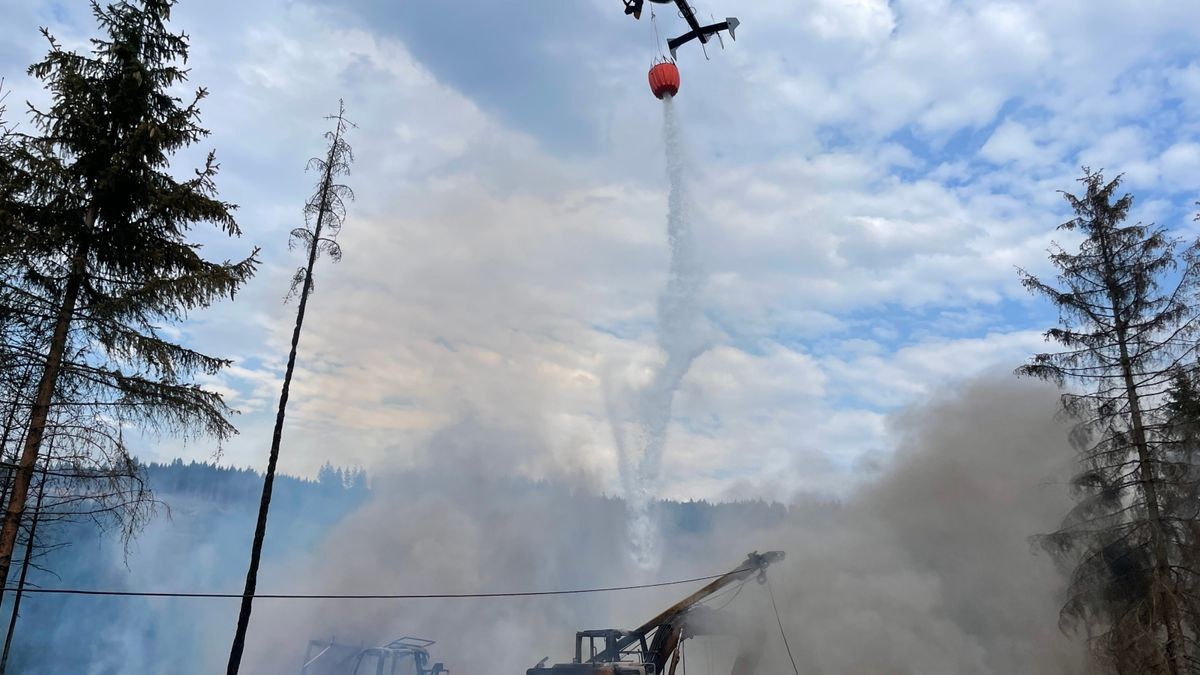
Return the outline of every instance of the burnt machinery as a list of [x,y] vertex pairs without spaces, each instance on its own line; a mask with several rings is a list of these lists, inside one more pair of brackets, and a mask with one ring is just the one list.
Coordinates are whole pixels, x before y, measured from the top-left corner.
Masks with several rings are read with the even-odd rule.
[[533,668],[527,670],[527,675],[658,675],[666,673],[670,659],[669,675],[673,675],[679,658],[678,648],[683,640],[698,635],[731,635],[739,637],[739,651],[730,675],[753,675],[758,663],[764,637],[759,631],[747,628],[722,611],[704,607],[701,603],[719,591],[737,582],[756,576],[759,583],[766,582],[765,570],[770,564],[782,560],[785,555],[781,550],[763,553],[751,552],[743,564],[713,581],[633,630],[606,629],[577,631],[574,659],[569,663],[544,666],[546,659]]
[[310,640],[300,675],[445,675],[449,673],[441,662],[429,666],[430,656],[428,648],[436,642],[426,639],[406,636],[377,647],[366,647],[341,644],[332,639],[328,641]]

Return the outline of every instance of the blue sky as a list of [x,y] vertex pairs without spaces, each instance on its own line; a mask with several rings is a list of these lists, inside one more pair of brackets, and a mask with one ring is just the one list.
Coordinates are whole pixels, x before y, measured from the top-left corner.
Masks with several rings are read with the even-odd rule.
[[[624,17],[618,0],[400,2],[183,0],[173,22],[193,38],[191,85],[209,88],[203,120],[213,133],[195,152],[218,150],[221,196],[240,204],[241,242],[207,241],[214,256],[234,256],[260,244],[267,264],[245,294],[180,326],[180,338],[238,362],[210,385],[230,394],[243,433],[224,449],[226,462],[263,465],[293,307],[280,303],[297,258],[285,246],[314,178],[302,172],[306,158],[322,151],[323,117],[343,98],[359,127],[351,139],[358,155],[350,183],[359,195],[343,231],[344,262],[322,266],[302,348],[282,463],[286,470],[310,474],[327,459],[383,471],[420,462],[437,430],[466,418],[496,434],[517,432],[536,441],[510,470],[538,477],[579,476],[611,488],[616,466],[604,395],[616,384],[641,381],[655,362],[654,303],[666,270],[665,193],[660,104],[647,91],[645,73],[654,54],[651,25]],[[1174,1],[1054,0],[1000,2],[933,0],[767,0],[751,4],[707,0],[700,12],[741,17],[739,39],[722,50],[681,49],[682,88],[677,103],[688,133],[699,243],[708,274],[703,307],[718,339],[683,381],[665,461],[663,490],[673,496],[721,498],[844,490],[888,457],[895,444],[886,420],[893,411],[929,400],[976,373],[1009,371],[1036,349],[1054,314],[1020,289],[1014,267],[1046,271],[1045,252],[1066,212],[1056,190],[1073,190],[1080,164],[1126,174],[1140,217],[1195,237],[1194,204],[1200,189],[1200,4]],[[45,49],[36,27],[46,24],[67,46],[81,45],[93,29],[84,2],[7,1],[0,70],[16,101],[43,96],[23,71]],[[208,444],[146,443],[147,455],[211,457]],[[659,16],[665,34],[681,28],[672,11]]]

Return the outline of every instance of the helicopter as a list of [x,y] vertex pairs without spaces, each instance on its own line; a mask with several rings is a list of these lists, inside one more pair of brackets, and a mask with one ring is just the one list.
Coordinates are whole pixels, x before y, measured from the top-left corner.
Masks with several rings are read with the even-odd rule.
[[[740,23],[737,18],[731,17],[722,22],[701,26],[696,16],[694,8],[685,0],[648,0],[658,4],[669,4],[673,3],[678,7],[680,16],[686,21],[691,30],[675,38],[668,40],[668,47],[674,59],[678,47],[692,40],[698,40],[702,45],[707,44],[710,38],[716,36],[720,42],[720,31],[727,31],[732,39],[736,40],[735,32]],[[640,19],[645,0],[622,0],[625,6],[625,14]]]

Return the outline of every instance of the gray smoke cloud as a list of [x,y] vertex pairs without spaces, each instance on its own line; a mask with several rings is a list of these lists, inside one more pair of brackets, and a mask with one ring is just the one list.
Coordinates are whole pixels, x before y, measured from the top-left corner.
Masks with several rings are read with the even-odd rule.
[[[848,501],[843,511],[828,523],[794,522],[777,536],[789,549],[789,560],[775,574],[781,608],[803,673],[1083,673],[1080,644],[1062,635],[1056,625],[1063,581],[1048,556],[1030,548],[1029,535],[1052,530],[1068,507],[1067,477],[1072,457],[1064,424],[1056,418],[1057,392],[1003,375],[966,384],[933,403],[906,411],[895,419],[893,430],[901,440],[899,452],[881,478]],[[771,672],[785,672],[778,661]]]
[[[1072,457],[1053,389],[1001,375],[971,382],[893,418],[900,449],[878,478],[838,505],[808,498],[795,501],[781,518],[755,520],[730,507],[699,528],[664,524],[660,541],[664,564],[652,577],[626,556],[623,504],[597,494],[589,481],[569,469],[541,484],[531,484],[506,469],[539,449],[536,436],[462,421],[431,440],[424,469],[377,479],[371,501],[347,519],[312,553],[266,572],[270,587],[330,592],[523,590],[633,583],[717,572],[734,567],[749,550],[784,549],[788,559],[769,570],[776,600],[801,673],[1083,673],[1080,644],[1059,632],[1056,621],[1062,580],[1047,556],[1032,549],[1028,536],[1052,529],[1069,504],[1063,480]],[[635,626],[689,591],[681,587],[634,593],[497,600],[330,602],[302,604],[259,602],[251,632],[252,673],[294,672],[307,639],[335,637],[349,642],[380,643],[407,633],[436,639],[435,656],[454,672],[520,673],[548,654],[552,662],[569,660],[575,629]],[[762,673],[791,672],[765,587],[751,583],[728,607],[768,631]],[[688,642],[689,673],[717,673],[729,669],[736,647],[729,638],[703,637]]]

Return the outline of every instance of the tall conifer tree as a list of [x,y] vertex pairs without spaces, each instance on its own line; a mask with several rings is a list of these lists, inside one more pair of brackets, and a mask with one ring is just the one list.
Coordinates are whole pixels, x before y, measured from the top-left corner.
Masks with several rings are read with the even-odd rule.
[[1045,334],[1062,349],[1037,355],[1017,372],[1078,387],[1062,396],[1065,410],[1079,421],[1073,438],[1079,451],[1079,472],[1073,483],[1080,499],[1056,533],[1044,536],[1041,542],[1069,566],[1072,575],[1062,616],[1065,623],[1087,625],[1095,655],[1120,673],[1182,673],[1198,671],[1197,559],[1196,508],[1179,496],[1194,492],[1195,469],[1179,470],[1193,458],[1180,451],[1179,403],[1172,395],[1182,373],[1195,365],[1198,320],[1196,306],[1200,277],[1197,242],[1181,250],[1162,228],[1125,223],[1133,197],[1116,195],[1121,178],[1106,182],[1102,174],[1084,169],[1083,195],[1063,194],[1076,215],[1059,228],[1083,236],[1077,252],[1053,248],[1050,258],[1058,273],[1053,285],[1022,271],[1022,281],[1028,289],[1051,300],[1060,310],[1060,325]]
[[[202,88],[186,103],[171,92],[186,80],[187,37],[167,30],[173,0],[132,0],[91,7],[102,33],[86,54],[65,50],[43,29],[51,47],[46,57],[28,70],[48,88],[52,99],[47,110],[31,109],[34,134],[18,136],[0,157],[0,210],[9,226],[4,244],[5,290],[20,300],[18,315],[42,318],[46,325],[35,352],[27,354],[37,367],[28,423],[0,537],[0,581],[7,578],[27,497],[52,410],[62,404],[86,404],[103,411],[103,418],[156,431],[210,435],[222,440],[234,433],[223,398],[189,380],[198,373],[215,374],[229,362],[164,339],[159,325],[184,319],[188,312],[233,295],[255,272],[257,251],[241,261],[210,262],[187,237],[196,224],[212,224],[229,237],[241,234],[232,213],[235,207],[217,198],[214,180],[218,167],[213,154],[185,181],[169,172],[171,155],[198,142],[208,132],[198,124]],[[80,398],[64,402],[60,394],[67,388]]]

